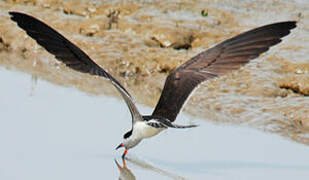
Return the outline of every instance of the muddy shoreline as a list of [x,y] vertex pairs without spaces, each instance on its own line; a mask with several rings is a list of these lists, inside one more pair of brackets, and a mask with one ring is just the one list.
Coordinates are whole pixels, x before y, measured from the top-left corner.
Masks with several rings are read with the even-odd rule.
[[[309,145],[309,61],[308,57],[309,49],[309,5],[305,3],[280,1],[269,2],[265,0],[260,2],[242,1],[238,3],[227,1],[196,1],[192,2],[180,1],[175,2],[155,1],[151,2],[145,1],[128,2],[124,1],[60,1],[56,0],[36,1],[13,1],[8,0],[0,2],[0,66],[32,74],[34,78],[44,79],[55,84],[77,88],[82,91],[95,95],[105,94],[120,97],[110,83],[101,78],[74,72],[55,60],[53,56],[49,54],[39,46],[10,20],[7,12],[11,10],[25,12],[39,18],[56,29],[83,49],[92,59],[109,72],[125,86],[138,103],[154,107],[161,93],[165,78],[169,72],[190,58],[225,39],[229,38],[239,33],[261,25],[279,21],[292,20],[298,20],[298,27],[281,43],[239,71],[202,84],[191,97],[183,110],[189,114],[215,122],[248,126],[282,135],[298,142]],[[208,16],[201,16],[202,10],[208,11]]]

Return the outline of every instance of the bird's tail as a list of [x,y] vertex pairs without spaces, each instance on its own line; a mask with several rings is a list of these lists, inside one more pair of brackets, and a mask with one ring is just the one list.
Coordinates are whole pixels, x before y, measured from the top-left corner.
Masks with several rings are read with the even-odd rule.
[[158,127],[171,128],[181,128],[179,129],[190,128],[196,127],[199,125],[181,125],[175,124],[167,119],[163,118],[159,118],[154,121],[152,120],[148,121],[148,125],[158,128]]
[[170,128],[180,128],[178,129],[191,128],[199,126],[197,125],[181,125],[175,124],[168,120],[165,120],[164,124]]
[[180,125],[172,123],[171,124],[169,127],[174,128],[181,128],[179,129],[189,128],[198,127],[198,125]]

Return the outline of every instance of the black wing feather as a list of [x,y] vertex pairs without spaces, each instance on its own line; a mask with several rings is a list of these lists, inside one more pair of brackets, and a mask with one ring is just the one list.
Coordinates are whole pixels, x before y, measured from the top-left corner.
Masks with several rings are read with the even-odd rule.
[[54,55],[58,60],[63,62],[67,66],[77,71],[84,73],[88,73],[94,75],[102,76],[109,79],[123,90],[129,97],[130,95],[126,90],[119,82],[103,69],[98,65],[85,53],[79,48],[59,33],[49,26],[37,19],[33,17],[23,13],[17,12],[9,12],[12,20],[16,22],[19,27],[26,31],[27,34],[35,40],[39,44],[43,47],[50,53]]
[[238,35],[219,44],[199,54],[183,64],[179,67],[170,73],[166,80],[163,90],[158,103],[152,115],[166,118],[171,121],[175,120],[184,103],[194,88],[203,81],[223,75],[239,68],[253,59],[257,57],[262,53],[267,51],[271,47],[281,42],[281,38],[289,34],[291,29],[296,27],[296,21],[288,21],[286,22],[281,22],[268,25],[257,28]]

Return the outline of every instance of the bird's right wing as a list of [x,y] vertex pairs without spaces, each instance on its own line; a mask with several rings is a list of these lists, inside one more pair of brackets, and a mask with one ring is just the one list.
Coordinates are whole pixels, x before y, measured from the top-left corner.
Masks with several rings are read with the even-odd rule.
[[110,80],[123,97],[130,110],[132,116],[132,120],[141,119],[141,115],[134,104],[130,95],[122,85],[113,77],[98,65],[85,53],[79,48],[55,30],[46,24],[35,18],[26,14],[18,12],[9,12],[12,20],[16,22],[19,27],[26,31],[27,34],[35,40],[39,44],[56,57],[56,59],[62,62],[67,66],[77,71],[84,73],[88,73],[92,75],[96,75],[104,77]]
[[281,22],[260,27],[238,35],[219,44],[199,54],[183,64],[179,67],[170,73],[166,80],[162,93],[153,113],[152,116],[158,116],[166,118],[171,121],[175,120],[184,103],[192,91],[197,85],[206,80],[223,75],[239,68],[253,59],[257,57],[262,53],[267,51],[270,47],[281,42],[281,38],[289,34],[291,29],[296,27],[296,21],[288,21],[286,22]]

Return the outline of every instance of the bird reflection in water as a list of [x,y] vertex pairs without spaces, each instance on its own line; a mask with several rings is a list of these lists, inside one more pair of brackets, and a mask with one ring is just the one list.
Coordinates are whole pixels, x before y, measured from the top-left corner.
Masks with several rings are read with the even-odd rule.
[[122,159],[123,165],[121,166],[115,159],[115,162],[120,172],[119,179],[120,180],[135,180],[136,178],[132,171],[128,168],[126,160],[131,164],[145,170],[151,171],[164,176],[168,177],[172,179],[183,180],[188,179],[181,176],[175,174],[154,166],[144,161],[138,159],[132,158],[124,158],[126,159]]
[[123,166],[120,165],[117,161],[116,159],[115,162],[120,172],[119,179],[120,180],[134,180],[136,179],[134,175],[130,169],[128,167],[127,169],[126,161],[127,160],[123,159]]

